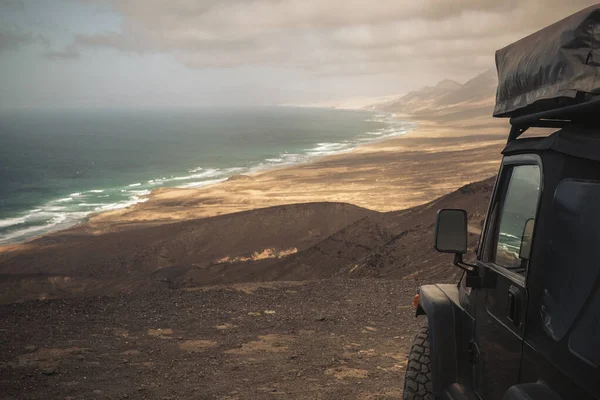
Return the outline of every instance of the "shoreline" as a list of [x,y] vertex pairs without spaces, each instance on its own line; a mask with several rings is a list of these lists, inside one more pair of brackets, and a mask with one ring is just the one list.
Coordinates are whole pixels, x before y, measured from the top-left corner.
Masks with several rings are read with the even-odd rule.
[[[414,129],[413,123],[396,118],[394,113],[370,110],[341,110],[353,112],[363,112],[365,120],[380,123],[379,127],[373,127],[351,137],[334,141],[324,138],[309,145],[301,151],[288,150],[277,155],[244,165],[225,167],[198,167],[188,171],[189,176],[182,172],[174,175],[158,178],[151,176],[136,183],[117,187],[105,187],[73,193],[51,200],[31,210],[24,211],[1,222],[20,221],[24,223],[35,216],[37,212],[54,212],[59,208],[66,209],[55,217],[58,221],[50,221],[42,225],[26,225],[7,234],[0,243],[0,248],[29,242],[38,238],[77,227],[102,214],[129,210],[147,201],[157,192],[164,190],[190,189],[195,190],[223,183],[236,178],[237,176],[246,177],[310,163],[331,156],[350,153],[364,145],[388,140],[408,133]],[[112,195],[120,189],[121,193],[125,192],[131,197],[120,199],[111,199],[106,201],[89,197],[91,194],[107,192]],[[94,210],[81,210],[69,206],[78,201],[84,203],[77,206],[86,206],[88,202],[100,204],[89,204],[98,207]],[[83,201],[77,196],[89,196]]]
[[[326,143],[315,143],[313,147],[306,148],[303,153],[289,155],[297,156],[295,160],[287,161],[281,158],[273,159],[267,158],[250,166],[221,168],[212,167],[200,168],[204,172],[223,170],[216,176],[208,176],[206,180],[176,186],[176,182],[185,182],[179,177],[151,178],[147,183],[165,181],[166,185],[153,188],[146,188],[136,191],[148,193],[138,193],[120,203],[107,203],[99,210],[92,211],[81,217],[71,217],[71,214],[81,214],[81,212],[70,212],[65,217],[69,222],[58,222],[55,227],[32,229],[43,231],[22,239],[10,240],[0,244],[0,251],[5,247],[28,243],[40,238],[76,228],[86,224],[89,220],[106,213],[124,212],[142,204],[150,199],[154,193],[165,191],[185,189],[197,190],[216,185],[241,177],[253,176],[274,171],[312,163],[328,157],[344,154],[350,154],[360,147],[393,139],[411,132],[416,127],[410,121],[396,118],[394,113],[381,111],[354,109],[340,109],[340,111],[359,112],[365,112],[371,114],[367,119],[382,123],[384,126],[372,132],[366,132],[338,142]],[[79,196],[83,193],[71,193],[68,199],[63,198],[50,201],[46,204],[60,203],[66,200],[72,200],[70,196]],[[87,190],[82,194],[115,190],[115,188]],[[144,183],[136,183],[121,187],[121,189],[142,185]],[[328,150],[325,145],[334,145],[334,149]],[[15,219],[25,219],[27,215],[12,218]],[[329,154],[317,155],[321,151]],[[192,170],[187,173],[197,173],[198,171]],[[280,156],[289,154],[284,151]],[[338,151],[335,146],[341,147]],[[313,108],[326,109],[317,107],[309,107]]]
[[420,118],[407,115],[393,115],[398,121],[414,124],[415,129],[393,137],[361,144],[349,151],[318,157],[303,163],[280,166],[230,177],[220,182],[196,188],[159,187],[153,190],[144,201],[125,208],[90,214],[75,225],[29,238],[25,241],[0,245],[0,252],[28,245],[44,237],[68,233],[96,235],[120,230],[216,216],[237,212],[282,205],[316,202],[342,202],[381,212],[401,210],[425,203],[469,183],[495,175],[506,136],[505,121],[492,119],[483,113],[472,118],[463,119],[446,116]]
[[196,189],[160,188],[153,190],[146,202],[134,205],[130,208],[101,213],[90,217],[87,224],[87,232],[100,233],[111,231],[111,226],[120,228],[141,224],[158,224],[210,217],[237,212],[282,205],[316,202],[342,202],[381,212],[401,210],[425,203],[470,183],[484,179],[496,174],[506,137],[505,122],[488,119],[489,126],[483,129],[480,124],[454,123],[450,125],[424,120],[411,120],[418,125],[414,130],[390,139],[361,145],[349,152],[321,157],[306,163],[290,165],[257,172]]

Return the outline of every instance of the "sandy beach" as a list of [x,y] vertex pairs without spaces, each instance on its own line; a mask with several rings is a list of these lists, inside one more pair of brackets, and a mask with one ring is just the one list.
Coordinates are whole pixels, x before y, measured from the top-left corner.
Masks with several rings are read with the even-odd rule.
[[197,189],[162,188],[154,190],[147,201],[128,208],[94,215],[84,224],[74,229],[96,234],[147,224],[152,225],[185,220],[209,217],[247,210],[281,205],[314,202],[342,202],[381,212],[405,209],[427,202],[469,183],[488,178],[497,172],[500,153],[505,142],[508,126],[507,121],[490,118],[483,108],[465,116],[463,112],[440,116],[431,115],[426,118],[403,116],[397,118],[415,122],[417,127],[414,131],[392,139],[362,146],[348,153],[324,157],[309,163],[270,170],[250,175],[235,176],[228,181]]

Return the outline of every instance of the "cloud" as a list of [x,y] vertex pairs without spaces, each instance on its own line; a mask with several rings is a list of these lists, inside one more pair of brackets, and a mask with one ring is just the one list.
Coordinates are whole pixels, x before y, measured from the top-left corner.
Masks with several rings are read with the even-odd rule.
[[250,65],[263,65],[294,69],[319,76],[330,74],[363,75],[387,73],[392,70],[400,73],[457,77],[468,77],[473,71],[488,68],[493,64],[494,51],[553,22],[594,3],[587,0],[509,0],[502,2],[494,0],[256,0],[123,0],[81,0],[91,2],[109,2],[116,13],[124,17],[121,31],[92,35],[78,35],[72,45],[78,49],[108,48],[137,53],[158,52],[169,53],[191,68],[217,68]]
[[78,59],[81,55],[79,51],[73,47],[68,47],[62,50],[48,51],[43,53],[44,57],[49,59],[70,60]]
[[25,6],[23,0],[3,0],[2,4],[1,5],[3,9],[8,10],[16,10],[20,11],[24,10]]
[[16,29],[5,29],[0,31],[0,54],[7,51],[19,49],[21,46],[36,43],[45,43],[44,39],[38,35],[33,35],[33,34]]

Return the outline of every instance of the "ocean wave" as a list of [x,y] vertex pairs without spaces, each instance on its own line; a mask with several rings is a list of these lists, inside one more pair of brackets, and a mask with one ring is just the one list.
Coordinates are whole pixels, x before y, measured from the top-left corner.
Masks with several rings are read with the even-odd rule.
[[[41,235],[52,231],[69,227],[78,222],[86,216],[89,215],[89,212],[78,212],[76,213],[60,213],[48,214],[41,224],[25,227],[0,234],[0,244],[4,244],[27,239],[33,236]],[[27,221],[28,224],[31,221]]]
[[61,211],[65,209],[67,207],[61,206],[47,206],[43,208],[43,211],[48,211],[52,212]]
[[95,211],[100,212],[111,211],[126,208],[136,204],[145,202],[149,199],[147,198],[141,198],[134,196],[133,196],[131,200],[122,202],[107,204],[96,208]]
[[4,219],[0,220],[0,229],[5,229],[15,227],[20,225],[27,224],[35,223],[40,221],[45,222],[53,218],[57,213],[50,211],[45,211],[41,209],[33,209],[26,214],[18,217]]
[[318,143],[317,146],[311,149],[307,150],[307,154],[313,156],[323,156],[336,154],[353,150],[357,146],[353,143],[335,142],[327,143]]
[[149,195],[151,190],[132,190],[124,189],[120,192],[108,190],[111,194],[101,194],[108,189],[95,189],[86,192],[87,196],[80,192],[74,193],[67,197],[49,201],[38,208],[30,210],[27,214],[12,218],[0,220],[0,244],[22,241],[30,237],[44,234],[71,226],[77,223],[94,212],[108,211],[128,207],[148,200],[143,197]]
[[254,173],[270,169],[275,168],[291,165],[301,164],[310,160],[310,155],[306,154],[290,153],[281,153],[278,158],[267,159],[263,162],[254,165],[245,171],[249,173]]
[[152,192],[151,191],[146,189],[144,190],[132,190],[128,191],[128,192],[138,196],[142,195],[148,195]]
[[217,176],[222,174],[222,172],[218,169],[209,169],[201,173],[184,176],[174,177],[169,180],[171,180],[175,181],[188,180],[204,178],[212,177]]
[[20,239],[24,239],[31,236],[37,232],[41,234],[52,226],[36,226],[25,228],[0,235],[0,244],[11,243],[9,242],[15,241]]
[[414,129],[414,124],[396,120],[394,114],[376,114],[365,120],[375,122],[384,123],[385,126],[375,131],[368,131],[349,140],[345,140],[337,142],[323,142],[317,143],[314,147],[305,149],[300,154],[296,153],[282,153],[275,157],[272,156],[253,166],[248,169],[250,173],[262,171],[272,168],[309,162],[315,158],[344,153],[354,150],[359,146],[365,144],[378,142],[402,135]]
[[140,186],[143,184],[141,183],[136,183],[128,185],[128,187],[135,187]]
[[18,217],[16,218],[12,218],[4,219],[0,220],[0,228],[10,227],[15,225],[19,225],[24,223],[26,222],[26,218],[22,217]]

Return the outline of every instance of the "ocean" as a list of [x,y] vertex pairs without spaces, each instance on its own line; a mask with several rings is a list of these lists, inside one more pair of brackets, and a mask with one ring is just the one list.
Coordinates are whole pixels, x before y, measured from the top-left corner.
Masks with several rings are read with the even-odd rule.
[[412,129],[411,123],[399,121],[388,115],[362,111],[283,107],[265,107],[241,109],[81,110],[34,110],[0,111],[0,244],[23,241],[35,236],[73,225],[92,213],[123,208],[146,200],[151,190],[160,187],[195,188],[217,183],[235,174],[250,173],[276,167],[307,162],[317,157],[349,151],[361,144],[400,135]]

